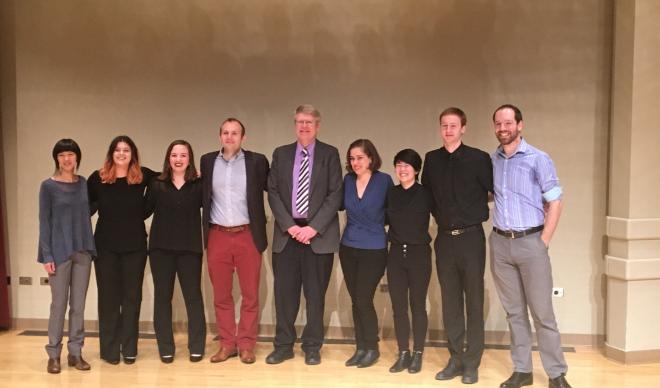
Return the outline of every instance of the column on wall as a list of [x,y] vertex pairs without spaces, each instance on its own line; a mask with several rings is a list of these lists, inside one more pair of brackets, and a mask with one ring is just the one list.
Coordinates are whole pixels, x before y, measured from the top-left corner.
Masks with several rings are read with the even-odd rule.
[[605,352],[608,357],[626,363],[660,361],[660,332],[657,328],[660,317],[660,152],[658,148],[660,137],[658,106],[660,95],[660,32],[656,24],[660,14],[660,2],[653,0],[615,1],[614,51],[613,68],[609,188],[606,267],[607,287],[606,340]]

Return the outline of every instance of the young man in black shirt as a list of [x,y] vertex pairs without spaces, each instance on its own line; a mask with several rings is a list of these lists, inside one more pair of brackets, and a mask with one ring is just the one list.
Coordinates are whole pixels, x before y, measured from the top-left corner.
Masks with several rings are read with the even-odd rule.
[[488,195],[493,189],[492,166],[490,156],[485,152],[463,144],[462,137],[466,130],[466,115],[461,109],[452,107],[444,110],[439,117],[443,147],[426,154],[421,183],[431,191],[434,202],[433,214],[438,226],[438,231],[434,247],[436,254],[436,267],[442,295],[443,320],[450,353],[448,365],[435,376],[439,380],[448,380],[461,375],[463,384],[472,384],[478,381],[478,369],[484,347],[484,326],[483,311],[485,255],[485,239],[482,223],[489,218]]

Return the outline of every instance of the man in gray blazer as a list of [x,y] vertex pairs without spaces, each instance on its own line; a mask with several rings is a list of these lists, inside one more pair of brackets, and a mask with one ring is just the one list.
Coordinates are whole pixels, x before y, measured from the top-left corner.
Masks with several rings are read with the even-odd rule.
[[301,337],[306,364],[315,365],[321,362],[320,351],[324,335],[323,323],[325,296],[332,270],[334,254],[338,249],[339,237],[338,211],[342,200],[342,173],[338,150],[316,139],[320,124],[320,114],[312,105],[301,105],[296,109],[294,119],[297,141],[274,150],[268,182],[268,200],[275,218],[272,261],[276,312],[276,333],[274,341],[274,351],[265,359],[268,364],[277,364],[293,357],[293,345],[297,336],[294,324],[299,310],[301,286],[305,296],[307,321]]

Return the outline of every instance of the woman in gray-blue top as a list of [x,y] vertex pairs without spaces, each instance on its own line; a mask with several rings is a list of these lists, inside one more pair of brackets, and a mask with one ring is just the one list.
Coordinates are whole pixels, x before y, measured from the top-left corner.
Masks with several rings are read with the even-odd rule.
[[78,370],[89,370],[90,366],[82,357],[81,350],[84,343],[84,308],[90,273],[92,256],[96,254],[90,218],[90,210],[85,178],[76,174],[81,158],[81,152],[77,143],[70,139],[61,139],[55,144],[52,153],[55,164],[55,171],[53,175],[42,182],[39,195],[39,229],[38,262],[42,263],[48,275],[52,297],[48,327],[49,341],[46,350],[49,358],[47,366],[47,373],[60,373],[61,369],[60,362],[65,314],[69,304],[69,334],[67,363]]

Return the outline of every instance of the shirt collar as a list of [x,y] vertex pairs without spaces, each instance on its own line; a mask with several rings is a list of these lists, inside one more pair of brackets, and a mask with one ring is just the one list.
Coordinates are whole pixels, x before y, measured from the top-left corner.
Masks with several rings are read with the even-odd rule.
[[[524,154],[528,152],[529,146],[525,139],[521,137],[521,141],[518,146],[514,153],[510,156],[512,157],[517,154],[519,153]],[[503,150],[503,148],[501,145],[497,147],[497,154],[503,158],[507,158],[506,154]]]
[[441,147],[441,152],[446,156],[454,155],[456,157],[460,157],[464,148],[464,144],[461,140],[461,142],[457,148],[452,152],[451,153],[444,147],[445,146]]
[[303,147],[298,141],[296,144],[296,152],[297,154],[302,152],[303,148],[306,148],[310,156],[313,155],[316,142],[316,140],[314,140],[314,141],[307,146],[308,147]]
[[217,159],[220,159],[225,162],[228,163],[234,162],[244,158],[244,153],[241,147],[239,150],[235,156],[228,160],[225,160],[223,157],[223,151],[222,147],[217,157]]

